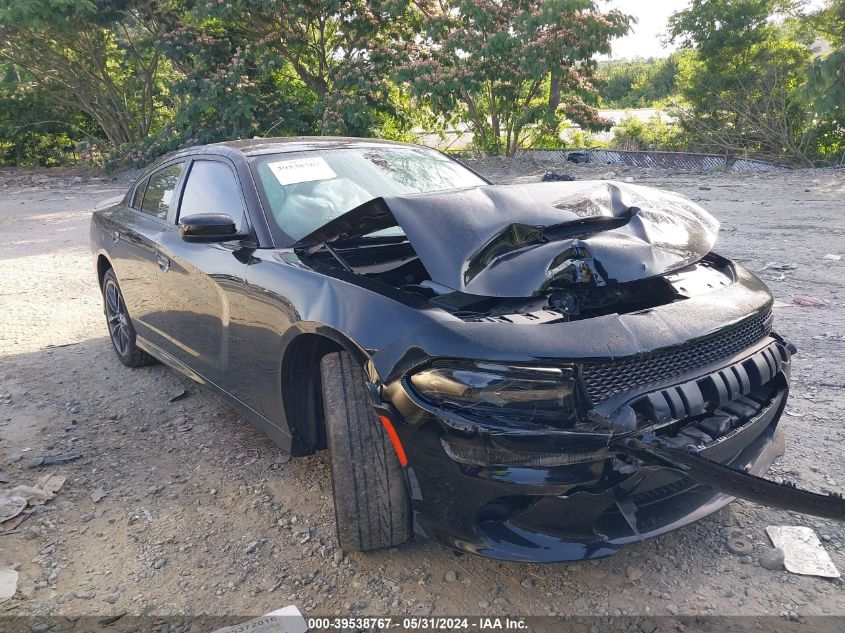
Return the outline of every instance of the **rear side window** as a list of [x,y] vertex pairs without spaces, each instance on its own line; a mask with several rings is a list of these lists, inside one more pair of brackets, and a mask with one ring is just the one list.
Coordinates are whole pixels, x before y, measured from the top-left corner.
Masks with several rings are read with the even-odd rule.
[[192,164],[182,196],[179,217],[205,213],[221,213],[229,215],[233,218],[238,229],[244,228],[244,208],[237,180],[232,170],[224,163],[208,160],[197,160]]
[[150,176],[149,181],[140,206],[141,210],[162,219],[166,219],[169,210],[173,195],[184,167],[184,163],[179,163],[165,168]]
[[145,179],[143,182],[138,185],[134,193],[132,201],[131,206],[136,209],[141,209],[144,197],[144,195],[149,179]]

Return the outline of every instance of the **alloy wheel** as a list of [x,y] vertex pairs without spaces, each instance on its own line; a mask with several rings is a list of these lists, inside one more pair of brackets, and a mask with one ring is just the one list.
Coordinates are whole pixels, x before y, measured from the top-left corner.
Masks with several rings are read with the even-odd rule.
[[123,299],[119,288],[111,279],[107,279],[105,286],[105,304],[107,321],[111,338],[115,348],[119,355],[124,356],[128,354],[130,347],[130,337],[128,317]]

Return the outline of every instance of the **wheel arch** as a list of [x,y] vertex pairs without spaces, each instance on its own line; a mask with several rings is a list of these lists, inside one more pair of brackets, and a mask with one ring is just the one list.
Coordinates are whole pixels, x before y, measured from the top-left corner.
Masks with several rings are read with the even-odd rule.
[[101,289],[103,286],[103,282],[105,274],[109,269],[113,269],[112,263],[104,254],[100,253],[97,257],[96,264],[98,281],[98,285]]
[[298,330],[285,346],[281,364],[281,386],[284,412],[291,437],[291,454],[297,456],[310,454],[327,447],[322,395],[322,382],[320,374],[320,361],[326,355],[334,352],[347,351],[363,366],[367,361],[367,355],[349,339],[340,333],[324,326],[306,327]]

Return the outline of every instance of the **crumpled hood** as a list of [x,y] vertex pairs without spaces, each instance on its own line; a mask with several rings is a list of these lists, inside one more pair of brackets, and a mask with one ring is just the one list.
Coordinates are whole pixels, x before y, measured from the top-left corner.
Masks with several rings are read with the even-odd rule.
[[440,192],[376,198],[336,218],[297,242],[295,249],[307,251],[324,243],[340,242],[399,225],[434,282],[465,293],[484,296],[525,297],[542,292],[549,287],[591,287],[628,282],[670,272],[698,261],[713,248],[719,224],[709,213],[682,195],[646,187],[613,181],[582,181],[505,185],[492,185]]

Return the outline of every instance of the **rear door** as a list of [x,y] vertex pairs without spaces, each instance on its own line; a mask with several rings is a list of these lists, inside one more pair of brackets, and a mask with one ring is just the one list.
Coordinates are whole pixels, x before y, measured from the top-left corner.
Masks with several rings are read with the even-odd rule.
[[158,272],[159,264],[157,242],[162,232],[166,228],[174,193],[178,186],[185,167],[184,160],[164,164],[138,184],[131,195],[128,206],[119,214],[113,236],[112,259],[127,309],[137,333],[154,343],[161,343],[156,324],[160,321],[161,311],[158,286]]
[[233,164],[226,158],[210,156],[194,158],[189,166],[176,211],[158,239],[162,264],[158,269],[160,298],[164,314],[162,329],[168,341],[167,350],[197,373],[235,395],[239,395],[227,371],[230,367],[230,323],[233,311],[237,312],[244,291],[248,254],[244,258],[244,249],[239,242],[209,243],[187,243],[180,238],[177,225],[180,217],[201,213],[225,213],[233,218],[239,230],[249,231],[243,194]]

